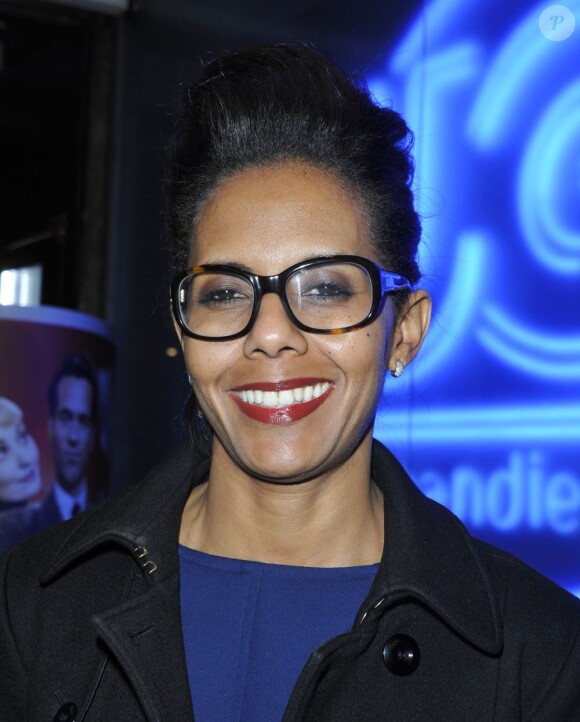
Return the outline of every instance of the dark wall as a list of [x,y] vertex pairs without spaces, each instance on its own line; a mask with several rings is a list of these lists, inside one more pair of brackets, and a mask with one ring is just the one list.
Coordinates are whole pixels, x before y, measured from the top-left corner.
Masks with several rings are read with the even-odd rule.
[[104,274],[108,243],[108,191],[112,142],[112,91],[116,82],[116,21],[112,18],[32,0],[0,1],[0,265],[5,268],[40,263],[43,268],[42,303],[84,311],[100,317],[104,316]]

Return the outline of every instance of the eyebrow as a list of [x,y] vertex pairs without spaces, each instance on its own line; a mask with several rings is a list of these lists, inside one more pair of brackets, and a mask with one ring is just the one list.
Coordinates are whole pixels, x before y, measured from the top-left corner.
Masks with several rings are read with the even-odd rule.
[[[205,263],[195,264],[202,266],[225,265],[229,266],[243,272],[251,273],[255,273],[253,269],[242,263],[232,261],[223,259],[213,259]],[[322,252],[315,255],[309,256],[298,261],[295,263],[305,263],[315,259],[331,259],[340,254],[329,252]]]
[[206,263],[198,264],[195,265],[205,266],[226,265],[244,272],[253,273],[252,269],[244,264],[221,259],[214,259]]

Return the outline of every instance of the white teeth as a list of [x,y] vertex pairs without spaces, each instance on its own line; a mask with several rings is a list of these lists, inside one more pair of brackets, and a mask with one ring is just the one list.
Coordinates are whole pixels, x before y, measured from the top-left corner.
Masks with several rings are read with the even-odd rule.
[[263,394],[263,398],[262,405],[269,407],[278,407],[278,392],[274,391],[264,391]]
[[278,404],[284,406],[294,403],[294,396],[292,390],[283,390],[278,393],[279,398],[278,400]]
[[321,396],[331,387],[329,382],[320,383],[313,385],[278,391],[267,391],[247,389],[239,392],[243,401],[247,403],[261,405],[274,408],[288,406],[295,403],[308,402]]

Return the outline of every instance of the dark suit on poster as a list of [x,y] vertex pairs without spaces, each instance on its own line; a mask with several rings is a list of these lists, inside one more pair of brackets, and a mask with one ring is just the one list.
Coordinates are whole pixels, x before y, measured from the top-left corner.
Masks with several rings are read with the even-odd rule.
[[54,486],[48,495],[41,503],[26,506],[0,513],[0,554],[12,546],[35,533],[63,520],[56,501]]

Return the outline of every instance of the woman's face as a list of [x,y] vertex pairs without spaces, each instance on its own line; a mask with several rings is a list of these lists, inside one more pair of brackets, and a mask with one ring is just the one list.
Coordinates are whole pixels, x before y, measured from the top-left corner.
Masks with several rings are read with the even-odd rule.
[[[383,384],[393,317],[392,305],[388,300],[380,317],[367,327],[341,335],[320,335],[301,331],[290,321],[277,295],[265,294],[254,326],[244,338],[215,342],[182,337],[186,363],[198,401],[214,431],[214,456],[221,445],[235,464],[258,478],[285,482],[300,481],[331,470],[347,460],[361,442],[370,443],[375,411]],[[378,261],[364,218],[357,205],[330,173],[304,164],[294,163],[251,169],[233,177],[220,186],[203,211],[196,229],[191,264],[240,264],[259,275],[273,275],[302,260],[325,255],[352,254]],[[255,404],[242,401],[241,391],[292,392],[293,398],[318,383],[324,391],[322,403],[310,404],[293,400],[286,412],[273,417]],[[287,403],[287,393],[278,401]]]
[[0,501],[14,503],[28,500],[40,491],[41,485],[41,480],[38,462],[39,455],[37,445],[27,431],[22,418],[18,418],[14,423],[7,426],[0,426]]

